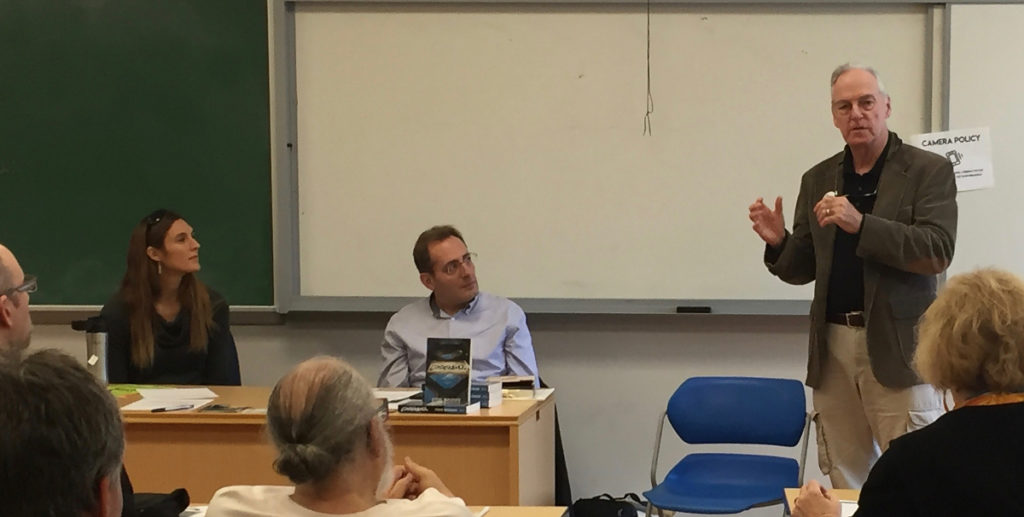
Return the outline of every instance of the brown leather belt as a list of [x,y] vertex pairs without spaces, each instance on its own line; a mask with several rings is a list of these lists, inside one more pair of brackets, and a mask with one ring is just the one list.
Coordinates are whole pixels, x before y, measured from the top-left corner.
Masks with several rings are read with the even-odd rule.
[[857,311],[858,312],[842,313],[830,313],[826,314],[826,321],[830,323],[861,328],[865,327],[865,320],[863,312]]

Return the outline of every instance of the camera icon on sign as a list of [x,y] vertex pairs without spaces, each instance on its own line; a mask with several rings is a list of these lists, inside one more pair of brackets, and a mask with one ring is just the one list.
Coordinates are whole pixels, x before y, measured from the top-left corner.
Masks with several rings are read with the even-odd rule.
[[962,163],[963,155],[958,151],[954,149],[949,151],[945,154],[946,158],[951,162],[952,166],[956,167]]

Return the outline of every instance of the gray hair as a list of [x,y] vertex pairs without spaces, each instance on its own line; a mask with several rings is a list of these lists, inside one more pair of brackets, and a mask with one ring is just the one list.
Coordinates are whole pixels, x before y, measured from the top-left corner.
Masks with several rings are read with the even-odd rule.
[[267,418],[269,434],[279,452],[274,464],[275,470],[297,484],[323,481],[340,468],[344,468],[356,458],[358,452],[367,450],[369,443],[369,427],[377,412],[371,387],[352,366],[336,358],[321,356],[306,361],[297,366],[277,383],[268,400]]
[[868,72],[876,79],[878,87],[880,93],[888,97],[889,95],[886,90],[882,79],[877,71],[871,66],[856,63],[848,62],[835,68],[831,75],[830,86],[834,86],[840,76],[846,72],[852,70],[863,70]]
[[0,516],[81,515],[95,510],[98,504],[97,493],[100,480],[107,477],[111,483],[119,483],[124,444],[123,430],[118,408],[111,394],[76,360],[56,350],[44,350],[24,357],[11,353],[0,355],[0,427],[4,435],[0,442],[0,483],[6,494],[0,498]]

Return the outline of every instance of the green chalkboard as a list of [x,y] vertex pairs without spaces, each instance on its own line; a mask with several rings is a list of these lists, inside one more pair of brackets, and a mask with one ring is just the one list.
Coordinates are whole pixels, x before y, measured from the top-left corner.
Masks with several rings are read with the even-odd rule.
[[272,225],[269,125],[267,10],[265,0],[4,0],[0,2],[0,241],[14,250],[26,271],[39,275],[41,288],[33,297],[33,304],[58,305],[102,304],[116,289],[124,270],[125,254],[132,227],[154,208],[169,208],[181,212],[195,229],[201,245],[202,279],[234,305],[271,305],[273,301]]

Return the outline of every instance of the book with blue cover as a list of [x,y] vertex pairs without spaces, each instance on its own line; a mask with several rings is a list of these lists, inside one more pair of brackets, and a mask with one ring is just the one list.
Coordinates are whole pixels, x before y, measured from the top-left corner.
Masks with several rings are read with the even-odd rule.
[[426,352],[426,376],[423,388],[423,403],[428,404],[438,404],[446,406],[466,405],[470,403],[470,393],[472,366],[471,340],[459,338],[428,338]]
[[470,392],[471,402],[479,402],[482,408],[492,408],[500,406],[503,400],[502,386],[500,382],[492,382],[483,384],[477,383],[473,383]]
[[420,400],[411,400],[398,405],[398,411],[401,413],[425,413],[458,414],[472,414],[479,413],[481,406],[481,402],[476,402],[469,404],[443,404],[436,400],[430,403]]

